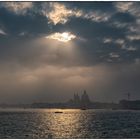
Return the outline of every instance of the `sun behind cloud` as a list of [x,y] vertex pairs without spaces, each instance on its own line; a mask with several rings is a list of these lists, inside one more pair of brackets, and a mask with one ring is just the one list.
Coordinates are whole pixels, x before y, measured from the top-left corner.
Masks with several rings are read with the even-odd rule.
[[69,32],[57,33],[59,32],[55,33],[54,33],[50,35],[45,37],[45,38],[50,39],[58,40],[59,41],[63,42],[67,42],[72,40],[76,38],[77,37],[73,34]]

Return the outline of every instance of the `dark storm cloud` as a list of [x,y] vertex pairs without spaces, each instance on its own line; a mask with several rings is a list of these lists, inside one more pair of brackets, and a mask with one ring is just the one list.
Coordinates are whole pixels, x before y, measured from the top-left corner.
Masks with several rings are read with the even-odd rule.
[[[81,87],[87,89],[91,97],[96,100],[109,101],[116,99],[120,99],[125,96],[121,94],[128,91],[134,92],[134,98],[139,98],[138,94],[140,90],[138,85],[139,81],[140,59],[140,52],[139,45],[140,41],[139,10],[138,6],[140,2],[60,2],[32,2],[28,3],[12,2],[5,3],[0,1],[0,80],[1,101],[19,101],[23,99],[23,101],[42,100],[56,100],[66,99],[72,96],[73,92],[81,90]],[[76,38],[66,44],[52,39],[45,39],[50,35],[56,33],[71,32]]]
[[123,23],[134,23],[136,20],[136,18],[130,14],[128,13],[123,13],[119,12],[121,13],[117,13],[112,16],[112,22],[113,20],[116,21]]
[[107,5],[105,4],[106,2],[94,2],[90,3],[85,1],[83,2],[78,3],[80,2],[74,2],[76,3],[71,2],[67,3],[68,2],[62,2],[69,8],[73,8],[74,9],[75,8],[80,9],[84,11],[88,11],[86,12],[91,11],[97,11],[106,12],[110,14],[110,12],[114,12],[115,10],[115,8],[112,2],[107,2],[108,4]]
[[90,22],[92,21],[88,19],[78,18],[71,18],[71,19],[67,24],[66,22],[65,26],[60,25],[56,25],[55,30],[62,31],[67,30],[65,29],[69,30],[73,30],[71,31],[78,35],[90,40],[99,39],[103,39],[105,37],[114,37],[112,38],[124,37],[125,31],[126,31],[125,27],[124,29],[118,29],[110,26],[108,22]]
[[39,14],[35,14],[31,15],[27,14],[28,15],[17,15],[8,11],[5,9],[1,8],[0,11],[0,24],[5,27],[7,31],[11,37],[14,35],[20,35],[20,33],[25,32],[27,32],[27,36],[28,34],[31,35],[36,36],[40,34],[41,33],[47,33],[49,30],[48,22],[47,18]]

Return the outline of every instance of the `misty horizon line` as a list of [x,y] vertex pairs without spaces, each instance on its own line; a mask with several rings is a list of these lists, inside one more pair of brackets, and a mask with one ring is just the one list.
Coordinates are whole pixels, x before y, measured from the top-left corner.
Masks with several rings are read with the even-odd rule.
[[[51,104],[67,103],[73,98],[70,98],[64,101],[40,101],[42,100],[31,101],[27,103],[22,103],[24,102],[18,103],[20,102],[12,103],[13,102],[9,103],[5,102],[1,102],[0,105],[30,105],[36,103],[44,103],[42,104],[46,103]],[[128,92],[129,96],[128,94],[129,97],[124,98],[120,99],[119,100],[115,102],[116,101],[105,101],[93,100],[89,97],[91,103],[109,103],[118,104],[121,100],[132,101],[139,101],[140,99],[132,99],[131,100],[130,95]],[[80,96],[79,94],[78,92],[74,92],[73,96],[76,95],[78,95],[79,97],[82,96],[83,93],[80,93]],[[82,90],[85,91],[87,90]]]

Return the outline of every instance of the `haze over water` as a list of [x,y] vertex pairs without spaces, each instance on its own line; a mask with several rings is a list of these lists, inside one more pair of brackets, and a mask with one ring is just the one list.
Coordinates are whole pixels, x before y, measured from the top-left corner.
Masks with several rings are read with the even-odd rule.
[[[104,138],[140,138],[140,111],[132,111],[128,110],[124,111],[120,110],[116,111],[116,110],[89,110],[67,109],[61,109],[63,110],[57,109],[10,109],[4,110],[6,109],[1,109],[0,112],[0,125],[1,123],[0,132],[0,138],[49,138]],[[54,113],[57,111],[61,111],[64,113]]]

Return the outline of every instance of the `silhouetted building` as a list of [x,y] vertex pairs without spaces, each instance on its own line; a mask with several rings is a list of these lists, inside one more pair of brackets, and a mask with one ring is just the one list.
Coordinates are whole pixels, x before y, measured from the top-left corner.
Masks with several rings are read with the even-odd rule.
[[81,99],[78,94],[74,94],[73,99],[71,99],[67,102],[68,104],[68,106],[70,106],[74,108],[88,108],[89,107],[91,102],[90,101],[88,94],[86,92],[85,90],[84,92],[81,97]]
[[[67,102],[59,103],[33,103],[31,106],[31,107],[36,108],[62,108],[60,109],[65,108],[69,108],[73,109],[71,108],[78,109],[106,109],[104,108],[109,109],[118,109],[119,107],[123,108],[121,107],[125,108],[126,103],[122,102],[119,103],[121,104],[109,103],[94,102],[93,103],[90,99],[85,89],[83,93],[81,96],[81,98],[77,93],[72,96],[74,97]],[[140,104],[140,101],[139,102]],[[128,109],[128,106],[127,107]]]
[[80,101],[81,103],[80,98],[78,94],[74,94],[74,100],[73,98],[75,108],[76,107],[80,107]]
[[123,109],[130,109],[139,110],[140,108],[140,100],[128,101],[130,100],[121,100],[119,103],[120,108]]
[[80,98],[78,94],[74,94],[74,103],[76,104],[80,104]]
[[81,107],[84,108],[88,108],[89,107],[91,102],[90,101],[89,97],[85,90],[84,91],[84,92],[81,97]]

